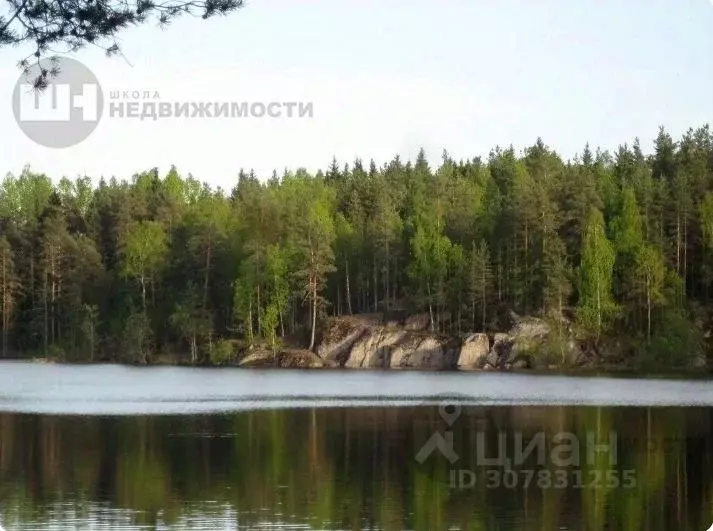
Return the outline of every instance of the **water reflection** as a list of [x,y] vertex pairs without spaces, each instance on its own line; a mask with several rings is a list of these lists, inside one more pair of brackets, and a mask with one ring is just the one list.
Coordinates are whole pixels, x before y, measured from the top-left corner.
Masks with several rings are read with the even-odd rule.
[[[420,465],[414,457],[434,433],[449,430],[436,407],[414,408],[354,408],[259,411],[210,416],[118,417],[59,417],[0,413],[0,476],[1,522],[8,530],[55,529],[185,530],[192,529],[417,529],[550,530],[554,529],[629,530],[707,529],[713,518],[713,408],[465,407],[453,427],[453,447],[460,460],[452,465],[436,452]],[[604,452],[591,463],[581,462],[582,473],[635,470],[636,488],[614,488],[604,483],[585,488],[530,484],[490,486],[478,451],[478,443],[487,442],[487,456],[496,456],[502,437],[508,458],[514,459],[516,438],[531,440],[542,431],[549,444],[558,432],[572,432],[585,441],[587,435],[617,433],[617,462],[613,468]],[[476,485],[458,489],[450,477],[453,469],[472,470],[477,477]],[[512,468],[519,474],[557,469],[549,457],[544,463],[528,461]]]

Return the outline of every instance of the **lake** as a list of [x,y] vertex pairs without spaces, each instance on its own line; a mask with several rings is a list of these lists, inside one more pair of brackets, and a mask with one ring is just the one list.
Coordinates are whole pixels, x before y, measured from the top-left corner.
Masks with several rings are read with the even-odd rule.
[[435,373],[404,371],[296,371],[157,367],[141,368],[106,365],[73,366],[2,361],[0,365],[0,523],[7,530],[225,530],[248,529],[351,530],[636,530],[707,529],[713,521],[713,382],[478,373]]

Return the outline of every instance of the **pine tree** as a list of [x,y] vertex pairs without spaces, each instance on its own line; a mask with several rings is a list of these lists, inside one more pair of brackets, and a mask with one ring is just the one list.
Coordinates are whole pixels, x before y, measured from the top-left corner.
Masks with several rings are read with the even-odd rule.
[[[488,303],[491,297],[492,283],[492,270],[489,250],[485,240],[481,240],[479,244],[472,243],[469,264],[468,293],[469,293],[471,313],[471,323],[474,330],[478,328],[478,323],[481,331],[485,331],[486,327],[488,308]],[[479,323],[475,318],[480,315]]]
[[0,235],[0,309],[2,332],[2,357],[6,358],[8,351],[9,335],[15,309],[17,297],[20,295],[19,291],[20,285],[16,274],[15,267],[14,253],[10,244],[4,235]]
[[310,338],[309,349],[313,350],[315,346],[318,314],[326,302],[321,294],[328,275],[337,269],[334,266],[334,254],[332,246],[335,236],[333,215],[332,211],[334,199],[331,189],[324,187],[320,182],[311,182],[301,177],[296,177],[294,183],[295,193],[292,199],[297,201],[302,210],[300,215],[295,222],[295,243],[300,255],[295,276],[301,291],[310,308]]

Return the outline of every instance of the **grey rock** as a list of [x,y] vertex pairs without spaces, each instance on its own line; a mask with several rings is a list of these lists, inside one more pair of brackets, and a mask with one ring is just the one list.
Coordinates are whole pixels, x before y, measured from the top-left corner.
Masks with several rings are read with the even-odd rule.
[[389,348],[401,341],[406,334],[404,330],[392,330],[376,329],[363,335],[354,343],[344,364],[345,367],[354,368],[381,368],[389,366],[386,354],[390,352]]
[[483,333],[470,334],[464,341],[460,350],[457,362],[458,369],[472,369],[481,368],[486,364],[490,348],[490,341],[487,335]]
[[550,328],[546,321],[533,317],[526,317],[519,319],[509,332],[516,342],[524,339],[545,338],[550,334]]
[[444,349],[442,344],[436,337],[430,336],[419,336],[413,335],[406,338],[401,342],[393,347],[391,353],[390,368],[410,368],[433,369],[440,369],[444,368]]
[[345,337],[328,342],[321,343],[317,348],[317,355],[324,360],[337,361],[345,357],[349,352],[357,340],[369,330],[366,327],[358,326],[353,329],[348,331]]

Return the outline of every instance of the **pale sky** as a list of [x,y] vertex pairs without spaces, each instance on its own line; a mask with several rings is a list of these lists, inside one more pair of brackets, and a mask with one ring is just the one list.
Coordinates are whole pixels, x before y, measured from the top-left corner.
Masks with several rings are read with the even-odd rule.
[[313,101],[313,119],[234,118],[143,121],[104,117],[90,137],[75,147],[57,150],[36,145],[18,128],[12,113],[11,94],[19,72],[15,66],[25,50],[13,48],[0,49],[0,132],[0,173],[20,171],[26,164],[55,178],[80,175],[128,178],[134,173],[158,166],[163,174],[174,163],[181,173],[230,189],[241,166],[267,178],[274,168],[326,168],[333,155],[343,164],[359,157],[382,164],[397,154],[412,159],[422,145],[435,164],[445,147],[455,159],[484,155],[496,145],[514,145],[518,150],[534,143],[538,136],[568,159],[589,143],[609,150],[639,135],[646,151],[661,124],[676,137],[688,128],[713,122],[713,0],[250,0],[244,9],[225,18],[206,21],[185,17],[162,31],[151,24],[121,34],[124,58],[107,58],[95,48],[74,55],[97,75],[107,100],[110,90],[158,90],[162,101]]

